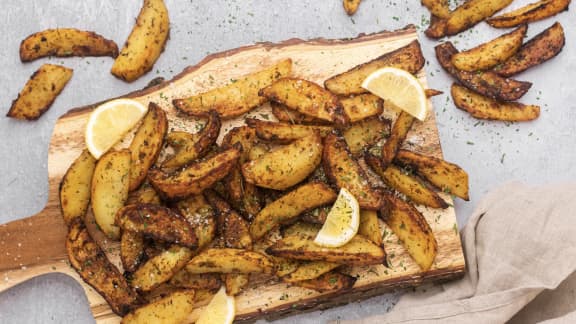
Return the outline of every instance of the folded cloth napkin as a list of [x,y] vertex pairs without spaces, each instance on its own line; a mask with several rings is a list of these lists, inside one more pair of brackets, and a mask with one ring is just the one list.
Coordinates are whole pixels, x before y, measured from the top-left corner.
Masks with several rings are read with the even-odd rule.
[[531,187],[518,183],[509,183],[489,193],[481,202],[462,231],[462,238],[467,264],[467,271],[464,279],[403,295],[390,313],[369,317],[361,320],[339,321],[339,323],[475,323],[576,323],[576,184],[551,185],[538,187]]

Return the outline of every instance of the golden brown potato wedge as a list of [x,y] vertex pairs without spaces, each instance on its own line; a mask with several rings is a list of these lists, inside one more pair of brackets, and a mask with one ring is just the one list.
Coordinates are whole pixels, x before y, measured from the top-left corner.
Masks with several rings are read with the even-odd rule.
[[385,222],[402,242],[407,251],[424,272],[430,269],[436,257],[438,248],[435,236],[426,220],[418,210],[410,204],[390,194],[384,194],[387,204],[386,212],[381,216]]
[[554,57],[560,53],[564,46],[565,42],[565,37],[562,25],[557,22],[531,39],[523,45],[517,53],[502,64],[495,67],[493,71],[499,75],[506,77],[512,76],[544,62]]
[[226,176],[233,167],[240,155],[240,151],[236,148],[230,148],[203,161],[190,164],[177,172],[170,174],[158,169],[150,170],[148,177],[150,182],[161,196],[171,200],[182,199],[194,194],[198,194]]
[[451,13],[448,2],[448,0],[421,0],[421,4],[427,8],[430,12],[433,15],[439,18],[446,19],[450,17]]
[[89,205],[91,194],[91,182],[94,171],[96,165],[96,161],[86,148],[71,165],[66,172],[60,184],[59,191],[60,204],[62,215],[66,224],[70,225],[74,220],[78,219],[83,220]]
[[242,173],[246,181],[261,187],[278,190],[284,190],[299,183],[312,173],[320,163],[321,159],[323,146],[320,133],[316,132],[311,135],[299,139],[274,151],[265,154],[258,159],[247,162],[242,165]]
[[328,133],[332,131],[334,127],[327,126],[305,125],[297,125],[285,123],[266,121],[253,118],[246,118],[245,121],[248,126],[254,129],[257,136],[261,139],[278,143],[283,143],[285,144],[304,137],[313,135],[317,131],[319,132],[321,137],[325,137]]
[[443,94],[443,91],[442,91],[435,89],[425,89],[425,94],[427,98],[431,98],[432,97]]
[[312,182],[303,185],[283,196],[277,200],[265,206],[252,222],[250,226],[250,234],[254,240],[258,240],[268,232],[282,224],[288,223],[292,221],[305,211],[310,210],[316,207],[333,203],[336,199],[337,195],[329,186],[324,183],[318,182]]
[[198,248],[201,249],[203,248],[213,241],[216,235],[216,218],[214,209],[205,199],[203,195],[200,194],[191,196],[183,200],[177,202],[175,206],[179,212],[191,225],[195,234],[198,239]]
[[281,278],[282,281],[287,282],[294,282],[313,279],[317,278],[322,275],[340,266],[340,264],[335,263],[331,262],[319,261],[310,261],[306,262],[302,262],[294,272],[292,272]]
[[165,297],[153,302],[134,310],[128,314],[122,319],[121,324],[147,324],[152,323],[175,324],[179,324],[185,321],[194,308],[195,292],[194,290],[180,290],[172,293]]
[[324,84],[328,90],[337,95],[346,95],[366,93],[368,91],[360,86],[368,75],[377,70],[384,67],[394,67],[402,69],[414,74],[422,68],[425,62],[420,46],[419,42],[416,40],[405,46],[383,55],[363,64],[357,66],[347,71],[327,79]]
[[139,291],[150,291],[161,284],[168,281],[188,263],[194,254],[189,248],[174,244],[158,255],[148,260],[132,274],[130,284]]
[[350,16],[354,15],[358,9],[358,8],[360,4],[361,0],[343,0],[343,6],[347,14]]
[[371,241],[378,246],[383,246],[383,242],[382,233],[378,220],[378,216],[376,211],[368,210],[361,210],[360,217],[360,222],[358,230],[358,234],[362,235]]
[[122,150],[120,151],[109,151],[101,157],[96,165],[92,179],[91,184],[92,210],[94,214],[95,220],[99,227],[107,237],[116,240],[120,238],[120,229],[115,223],[115,218],[117,211],[123,207],[128,197],[130,167],[131,161],[131,155],[129,150]]
[[324,170],[328,179],[339,189],[343,187],[347,188],[354,196],[362,209],[377,210],[382,206],[382,199],[380,194],[375,190],[371,186],[367,179],[364,171],[352,156],[344,138],[333,133],[325,137],[325,143],[322,160]]
[[405,150],[400,150],[396,156],[395,161],[405,166],[412,168],[415,172],[423,177],[435,186],[443,191],[461,198],[467,201],[469,200],[468,186],[468,174],[461,168],[457,165],[434,157],[428,156]]
[[256,143],[257,138],[255,129],[247,126],[242,126],[236,127],[227,132],[222,141],[222,148],[229,148],[234,146],[238,144],[242,146],[241,154],[239,160],[241,164],[249,160],[249,153],[252,148]]
[[223,275],[226,292],[227,296],[236,296],[248,285],[249,281],[249,274],[233,273]]
[[143,183],[137,190],[130,192],[127,200],[125,205],[138,204],[152,204],[161,205],[161,199],[152,186],[147,183]]
[[203,193],[207,200],[213,208],[217,217],[217,222],[220,235],[223,239],[225,247],[252,250],[252,239],[249,232],[248,223],[223,199],[214,191],[210,190],[207,190]]
[[35,72],[32,75],[26,84],[12,104],[6,116],[17,119],[26,120],[33,120],[37,119],[45,112],[49,109],[53,102],[63,89],[73,74],[73,70],[59,65],[48,64],[44,64]]
[[281,122],[289,123],[294,124],[310,124],[319,125],[330,124],[323,120],[312,117],[301,113],[293,109],[289,108],[282,104],[272,101],[270,105],[272,109],[272,114]]
[[523,24],[538,21],[553,16],[567,9],[571,1],[569,0],[540,0],[504,14],[487,19],[486,22],[493,27],[500,28],[508,28],[517,26]]
[[113,312],[120,316],[124,315],[134,308],[139,306],[142,302],[135,290],[131,287],[126,280],[118,270],[107,258],[105,254],[91,236],[81,221],[77,220],[70,225],[66,241],[66,249],[71,266],[75,269],[83,280],[101,294],[108,303]]
[[69,28],[58,28],[56,29],[49,29],[32,34],[22,41],[20,45],[20,61],[27,62],[43,57],[50,56],[64,57],[75,56],[110,56],[114,58],[118,56],[118,48],[115,42],[93,32]]
[[378,116],[382,114],[383,110],[383,99],[374,95],[370,94],[360,94],[354,96],[341,98],[340,101],[343,107],[345,113],[348,117],[351,123],[355,123],[374,116]]
[[514,0],[469,0],[456,8],[446,20],[445,35],[454,35],[470,28],[509,5]]
[[292,284],[297,286],[310,289],[315,290],[321,293],[328,292],[338,292],[345,291],[353,287],[357,279],[351,276],[337,272],[329,272],[317,278],[293,283]]
[[164,49],[165,44],[168,38],[170,25],[168,12],[163,0],[144,0],[143,4],[132,30],[120,53],[116,59],[111,69],[111,73],[115,76],[125,81],[130,82],[134,81],[147,72],[151,70],[154,64]]
[[381,160],[383,164],[382,165],[384,168],[391,163],[398,151],[402,145],[415,120],[416,119],[405,111],[401,111],[393,125],[390,135],[382,147],[382,153]]
[[345,126],[349,122],[338,97],[334,95],[317,84],[313,82],[302,79],[294,78],[283,78],[278,80],[269,86],[260,90],[258,94],[270,100],[277,102],[306,115],[329,122],[333,123],[338,126]]
[[482,119],[508,121],[529,121],[538,118],[540,113],[540,107],[535,105],[526,105],[516,102],[500,102],[483,96],[457,84],[453,84],[451,88],[451,94],[455,104],[458,108],[468,112],[475,118]]
[[146,259],[145,246],[144,236],[142,234],[130,231],[123,231],[121,235],[120,246],[120,256],[123,267],[125,272],[130,273],[134,272]]
[[482,44],[471,49],[454,54],[451,59],[452,63],[457,69],[470,72],[489,69],[504,62],[514,55],[519,50],[522,45],[523,38],[525,37],[527,29],[527,25],[523,25],[511,32],[498,37],[488,42]]
[[175,274],[170,280],[170,284],[174,286],[183,288],[192,289],[202,289],[217,290],[221,285],[220,275],[214,273],[200,274],[192,274],[188,273],[184,268]]
[[280,78],[289,76],[292,68],[292,61],[289,59],[285,59],[272,66],[260,71],[244,76],[228,85],[186,98],[178,99],[173,100],[174,106],[183,112],[194,115],[201,114],[213,109],[216,110],[222,119],[227,119],[239,116],[266,102],[266,98],[259,96],[259,90],[265,88]]
[[137,189],[146,178],[149,169],[156,162],[163,144],[168,125],[166,114],[161,107],[154,103],[150,102],[147,114],[143,117],[142,122],[137,131],[130,145],[131,156],[130,181],[129,190],[132,191]]
[[480,73],[472,72],[460,71],[453,66],[451,62],[452,56],[458,52],[451,42],[445,42],[435,46],[436,56],[441,66],[450,74],[468,88],[487,97],[499,100],[508,101],[516,100],[523,96],[532,85],[530,82],[518,81],[511,79],[504,78],[491,71],[479,72]]
[[203,251],[192,259],[186,266],[186,270],[190,273],[194,274],[207,273],[263,273],[272,274],[274,265],[265,255],[255,252],[241,249],[223,248],[211,248]]
[[345,130],[342,134],[349,148],[352,155],[357,155],[361,153],[363,149],[376,143],[382,139],[389,136],[390,134],[391,121],[389,120],[375,116],[355,123]]
[[277,257],[273,256],[269,256],[269,257],[273,262],[275,266],[275,270],[274,275],[279,278],[283,277],[295,271],[299,266],[301,262],[301,261],[294,260],[287,258]]
[[170,133],[167,142],[176,149],[176,153],[171,157],[162,163],[162,168],[178,168],[192,162],[197,159],[203,157],[209,150],[216,141],[219,135],[221,127],[221,121],[216,111],[212,110],[206,114],[207,121],[203,128],[198,133],[192,134],[185,132],[174,132]]
[[436,16],[432,15],[430,17],[430,22],[428,27],[424,32],[427,37],[433,38],[437,39],[446,36],[445,32],[447,19],[442,19]]

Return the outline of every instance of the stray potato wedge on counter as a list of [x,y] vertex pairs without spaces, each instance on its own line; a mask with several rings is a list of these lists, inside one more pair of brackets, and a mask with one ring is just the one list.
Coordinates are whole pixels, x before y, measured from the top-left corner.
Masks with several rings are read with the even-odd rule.
[[92,178],[96,164],[96,161],[87,149],[84,149],[68,169],[63,177],[59,187],[59,194],[61,211],[65,222],[68,225],[72,224],[74,220],[79,219],[83,221],[89,206],[91,194],[91,184]]
[[27,62],[40,58],[48,56],[64,57],[75,56],[109,56],[114,58],[118,56],[118,48],[115,42],[93,32],[69,28],[59,28],[55,29],[49,29],[32,34],[22,41],[20,45],[20,61]]
[[200,195],[193,195],[183,200],[178,201],[175,206],[178,211],[191,225],[198,240],[198,248],[201,249],[203,248],[213,241],[216,236],[217,227],[216,225],[215,212],[211,205],[206,200],[203,195],[199,194]]
[[351,276],[337,272],[329,272],[319,277],[314,279],[302,281],[291,283],[294,285],[305,288],[311,289],[317,291],[321,293],[328,292],[338,292],[345,291],[353,287],[357,279]]
[[24,87],[20,92],[18,96],[13,102],[6,116],[17,119],[26,120],[34,120],[39,118],[42,114],[48,110],[56,98],[63,89],[72,76],[74,70],[58,65],[48,64],[44,64],[35,72],[32,75]]
[[357,155],[361,153],[363,149],[376,143],[385,137],[390,136],[391,121],[380,117],[371,117],[353,124],[347,129],[342,132],[342,134],[347,144],[352,155]]
[[242,77],[228,85],[199,94],[190,97],[173,100],[174,106],[182,112],[194,115],[205,113],[212,109],[216,110],[222,119],[227,119],[239,116],[266,102],[267,99],[259,96],[259,91],[264,88],[270,85],[279,79],[290,75],[292,67],[292,61],[289,59],[285,59],[272,66],[260,71]]
[[121,324],[145,324],[152,323],[175,324],[182,323],[194,309],[195,291],[193,290],[180,290],[172,293],[165,297],[141,307],[129,313],[122,319]]
[[319,261],[310,261],[306,262],[303,262],[298,266],[296,270],[282,277],[281,280],[284,282],[294,282],[313,279],[317,278],[322,275],[342,265],[331,262]]
[[493,71],[499,75],[506,77],[512,76],[544,62],[554,57],[560,53],[564,46],[565,42],[565,37],[563,28],[560,23],[556,22],[550,27],[546,29],[531,39],[522,46],[516,54],[511,57],[505,62],[495,67]]
[[186,247],[174,244],[164,251],[150,259],[137,269],[131,276],[130,285],[139,291],[150,291],[159,286],[159,285],[168,281],[185,266],[192,257],[194,253]]
[[393,125],[390,135],[382,147],[381,155],[382,163],[382,167],[386,168],[385,167],[392,162],[398,151],[402,145],[406,138],[408,133],[412,127],[413,124],[416,119],[411,115],[404,111],[401,111]]
[[186,271],[193,274],[210,273],[264,273],[269,274],[273,273],[273,264],[265,255],[255,252],[241,249],[225,248],[210,248],[203,251],[193,258],[186,266]]
[[482,119],[508,121],[529,121],[538,118],[540,113],[540,107],[535,105],[526,105],[516,102],[501,102],[485,97],[457,84],[453,84],[451,88],[451,94],[455,104],[458,108],[468,112],[475,118]]
[[195,289],[204,289],[215,290],[219,288],[221,285],[220,275],[212,273],[204,274],[192,274],[188,273],[184,268],[175,274],[170,280],[170,284],[180,288]]
[[359,65],[347,71],[329,78],[325,81],[324,85],[328,90],[337,95],[346,95],[367,93],[367,90],[361,87],[362,82],[373,72],[384,67],[394,67],[405,70],[413,74],[417,72],[424,66],[425,60],[422,53],[419,42],[416,40],[405,46],[385,54],[370,61]]
[[215,192],[211,190],[205,190],[204,195],[215,211],[218,227],[224,242],[224,247],[244,249],[252,250],[252,239],[249,232],[248,223],[221,197]]
[[513,31],[471,49],[454,54],[451,59],[452,63],[457,69],[470,72],[489,69],[504,62],[515,54],[519,50],[522,45],[523,38],[525,37],[527,29],[527,25],[523,25]]
[[509,5],[514,0],[470,0],[465,2],[454,10],[446,20],[445,29],[445,35],[454,35],[470,28]]
[[119,55],[117,57],[111,69],[111,73],[115,76],[127,82],[131,82],[137,79],[147,72],[151,70],[154,64],[164,49],[165,44],[168,39],[170,25],[168,12],[163,0],[144,0],[143,5],[136,20],[135,24]]
[[486,22],[493,27],[498,28],[505,28],[514,27],[525,23],[529,23],[541,20],[555,15],[565,10],[567,10],[571,0],[541,0],[534,3],[529,4],[525,6],[507,13],[487,19]]
[[351,123],[359,122],[370,117],[377,116],[381,115],[383,111],[383,99],[379,97],[372,94],[360,94],[354,96],[341,98],[340,101],[343,107],[345,113],[348,117]]
[[448,2],[448,0],[421,0],[421,4],[427,8],[430,12],[433,15],[437,17],[442,19],[446,19],[450,17],[451,13]]
[[334,129],[330,126],[302,125],[298,125],[276,122],[266,121],[253,118],[246,118],[245,121],[248,126],[254,129],[257,136],[261,139],[278,143],[289,143],[295,140],[308,136],[313,136],[316,131],[320,132],[320,137],[324,137]]
[[376,211],[368,210],[361,210],[360,215],[360,222],[358,230],[358,234],[365,236],[368,239],[378,246],[383,246],[383,242],[382,233],[378,220],[378,216]]
[[350,16],[354,15],[358,9],[358,8],[360,4],[361,0],[343,0],[343,6],[347,14]]

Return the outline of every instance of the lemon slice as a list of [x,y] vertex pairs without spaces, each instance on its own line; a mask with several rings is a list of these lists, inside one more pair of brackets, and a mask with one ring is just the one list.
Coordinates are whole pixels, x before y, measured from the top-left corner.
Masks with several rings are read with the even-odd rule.
[[425,120],[427,113],[427,100],[424,89],[416,77],[404,70],[396,68],[387,67],[375,71],[368,76],[363,82],[361,86],[373,94],[391,102],[398,107],[421,121]]
[[90,114],[85,131],[85,139],[86,145],[90,153],[97,159],[98,159],[125,136],[127,132],[135,126],[147,112],[147,107],[140,102],[130,99],[115,99],[107,102],[99,106]]
[[357,199],[345,188],[341,188],[338,196],[334,204],[328,214],[326,220],[321,229],[318,233],[314,241],[318,245],[328,247],[339,247],[344,245],[352,239],[356,234],[359,227],[360,213],[360,209]]
[[222,286],[219,291],[215,294],[209,304],[204,308],[199,317],[195,323],[198,324],[230,324],[234,321],[235,315],[235,300],[233,296],[228,296],[226,293],[225,288],[226,287]]

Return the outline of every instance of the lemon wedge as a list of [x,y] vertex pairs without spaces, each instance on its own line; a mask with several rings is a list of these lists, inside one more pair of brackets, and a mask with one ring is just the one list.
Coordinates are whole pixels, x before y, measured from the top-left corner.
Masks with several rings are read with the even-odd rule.
[[85,141],[87,148],[94,158],[98,159],[118,142],[140,121],[147,111],[147,107],[138,101],[130,99],[116,99],[107,102],[99,106],[90,114],[85,131]]
[[424,89],[416,77],[404,70],[390,67],[386,67],[375,71],[368,76],[363,82],[361,86],[373,94],[391,102],[393,104],[421,121],[425,120],[427,113],[427,98]]
[[318,245],[326,247],[339,247],[344,245],[350,241],[356,234],[358,230],[360,221],[360,209],[357,199],[345,188],[341,188],[338,196],[334,204],[328,214],[325,222],[315,238],[314,242]]
[[219,291],[215,294],[209,304],[204,308],[199,317],[195,323],[198,324],[229,324],[233,323],[235,316],[235,300],[233,296],[228,296],[226,293],[225,288],[226,287],[222,286]]

